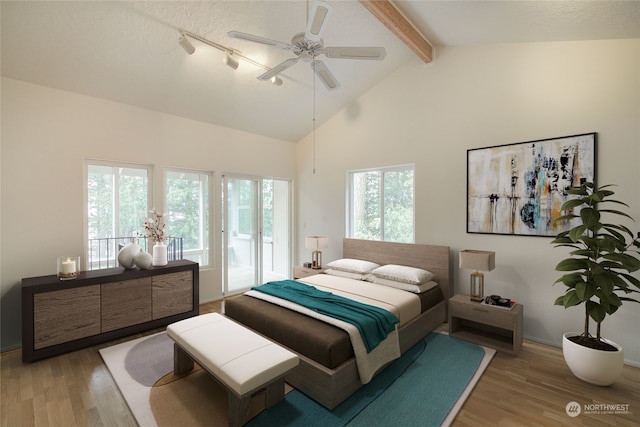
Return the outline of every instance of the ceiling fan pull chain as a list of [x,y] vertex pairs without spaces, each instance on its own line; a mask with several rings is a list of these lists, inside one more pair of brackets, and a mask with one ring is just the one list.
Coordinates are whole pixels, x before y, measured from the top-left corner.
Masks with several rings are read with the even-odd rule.
[[[313,102],[313,173],[315,176],[316,170],[316,79],[315,72],[312,79],[313,81],[312,85],[313,89],[313,98],[312,96]],[[314,67],[315,69],[315,64]]]

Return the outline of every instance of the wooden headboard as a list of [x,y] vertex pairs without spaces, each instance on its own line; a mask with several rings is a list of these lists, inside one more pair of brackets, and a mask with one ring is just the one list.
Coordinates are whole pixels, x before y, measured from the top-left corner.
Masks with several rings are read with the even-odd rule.
[[435,279],[442,289],[445,299],[451,298],[453,291],[452,279],[453,275],[450,248],[446,246],[378,241],[343,238],[343,257],[371,261],[381,265],[388,264],[397,264],[420,268],[430,271],[436,275]]

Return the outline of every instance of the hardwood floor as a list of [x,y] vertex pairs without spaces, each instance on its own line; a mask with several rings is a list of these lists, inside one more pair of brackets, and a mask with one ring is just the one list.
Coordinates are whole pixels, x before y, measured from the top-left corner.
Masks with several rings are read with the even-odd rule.
[[[564,362],[560,349],[532,342],[526,341],[518,357],[497,353],[454,421],[453,427],[482,426],[640,426],[640,368],[625,366],[621,379],[609,387],[599,387],[582,382],[573,376]],[[22,364],[20,350],[1,354],[1,388],[0,425],[9,427],[32,426],[135,426],[136,422],[98,353],[98,349],[142,335],[138,335],[28,364]],[[201,304],[200,313],[223,312],[224,301]],[[565,407],[571,402],[577,402],[584,412],[573,418],[568,416]],[[603,405],[617,405],[617,409],[627,413],[617,414],[605,414],[610,408]],[[586,408],[592,413],[584,414]]]

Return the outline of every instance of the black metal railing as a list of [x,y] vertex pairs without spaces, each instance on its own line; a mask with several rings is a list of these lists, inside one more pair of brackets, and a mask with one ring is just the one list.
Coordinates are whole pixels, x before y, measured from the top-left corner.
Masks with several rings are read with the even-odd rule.
[[[117,267],[119,266],[117,258],[119,250],[129,243],[135,238],[138,244],[144,251],[151,252],[150,243],[148,237],[141,237],[131,236],[129,237],[120,237],[96,238],[88,240],[87,266],[87,270],[96,270]],[[179,237],[169,237],[167,240],[167,257],[169,261],[179,260],[183,259],[183,239]]]

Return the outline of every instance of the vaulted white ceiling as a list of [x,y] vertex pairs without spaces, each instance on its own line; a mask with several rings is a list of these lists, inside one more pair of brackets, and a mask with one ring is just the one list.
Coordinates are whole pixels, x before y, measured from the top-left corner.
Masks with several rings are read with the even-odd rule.
[[[318,126],[408,61],[417,61],[415,55],[356,0],[329,0],[334,10],[323,38],[326,46],[383,46],[388,56],[382,61],[368,61],[322,58],[343,86],[329,93],[315,77],[309,63],[300,62],[280,75],[285,83],[280,87],[255,79],[264,69],[243,61],[235,72],[222,62],[223,52],[193,40],[197,52],[188,56],[177,43],[181,28],[233,49],[265,66],[272,67],[292,56],[291,52],[227,37],[227,31],[237,30],[288,43],[294,34],[304,31],[310,2],[303,0],[273,1],[5,1],[1,2],[1,56],[3,76],[119,102],[293,142],[298,141],[312,131],[314,107]],[[404,0],[393,2],[436,48],[435,61],[428,66],[437,66],[437,47],[494,43],[535,42],[624,38],[640,38],[640,1],[429,1]]]

